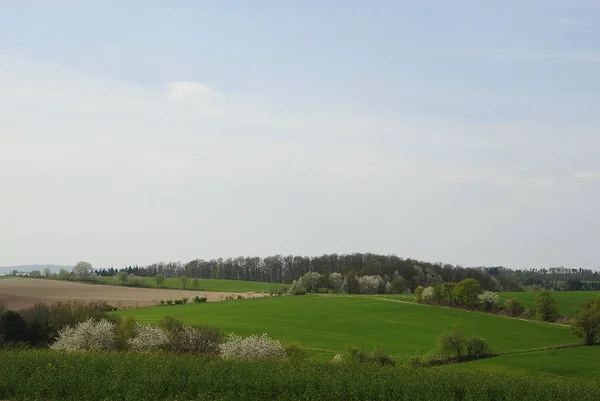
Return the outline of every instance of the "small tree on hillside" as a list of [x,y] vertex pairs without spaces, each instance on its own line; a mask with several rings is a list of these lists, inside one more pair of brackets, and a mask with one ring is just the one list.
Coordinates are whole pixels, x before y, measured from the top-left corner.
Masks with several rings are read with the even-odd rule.
[[571,329],[573,334],[583,339],[587,345],[592,345],[600,340],[600,297],[599,299],[587,303],[584,308],[577,311]]
[[360,284],[358,280],[354,274],[352,273],[348,273],[345,277],[345,285],[347,293],[352,294],[356,294],[360,293]]
[[414,294],[416,302],[421,303],[423,302],[423,293],[425,289],[423,286],[417,286],[414,291]]
[[441,285],[440,291],[441,303],[444,305],[450,306],[454,303],[453,298],[453,292],[456,286],[456,283],[452,282],[446,282]]
[[124,285],[127,283],[128,279],[128,273],[125,271],[120,271],[122,272],[118,272],[116,275],[117,280],[123,285]]
[[198,278],[194,278],[192,281],[192,285],[194,289],[198,290],[200,287],[200,280]]
[[91,264],[87,262],[81,261],[82,262],[78,262],[73,268],[72,271],[77,277],[77,279],[86,279],[92,272],[92,266]]
[[553,296],[551,292],[546,290],[542,290],[537,293],[535,299],[536,314],[540,320],[550,322],[555,320],[558,315],[556,301]]
[[510,298],[505,301],[505,310],[508,315],[514,317],[519,316],[522,312],[523,314],[524,309],[521,305],[519,300],[518,299],[513,297],[514,298]]
[[482,293],[481,287],[479,282],[474,279],[470,278],[461,281],[458,283],[453,291],[453,296],[456,302],[460,305],[472,308],[476,306],[478,301],[478,295]]
[[159,288],[159,286],[163,285],[165,281],[165,276],[162,274],[158,274],[155,276],[156,288]]
[[438,351],[442,357],[447,357],[456,356],[460,360],[465,353],[466,347],[466,339],[458,327],[457,327],[452,330],[443,332],[438,339]]
[[186,287],[186,282],[188,281],[188,277],[184,275],[180,277],[180,279],[182,283],[183,289],[187,288]]
[[334,291],[332,292],[337,293],[341,292],[343,283],[343,279],[341,274],[336,272],[329,274],[329,287]]

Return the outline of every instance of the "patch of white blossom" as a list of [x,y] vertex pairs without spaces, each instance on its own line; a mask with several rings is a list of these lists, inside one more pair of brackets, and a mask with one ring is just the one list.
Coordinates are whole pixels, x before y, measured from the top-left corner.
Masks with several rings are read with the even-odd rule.
[[50,348],[54,350],[69,351],[81,351],[85,350],[98,351],[105,351],[114,350],[116,345],[115,338],[115,324],[105,319],[98,321],[91,318],[88,320],[80,323],[73,327],[65,327],[58,332],[58,336],[55,342]]
[[167,333],[158,327],[154,326],[137,323],[136,326],[136,336],[127,340],[127,344],[132,351],[147,352],[162,350],[169,344],[169,337]]
[[265,332],[262,336],[253,335],[243,338],[234,334],[230,334],[227,339],[220,347],[222,357],[226,359],[283,359],[285,355],[285,349],[279,341],[269,338]]

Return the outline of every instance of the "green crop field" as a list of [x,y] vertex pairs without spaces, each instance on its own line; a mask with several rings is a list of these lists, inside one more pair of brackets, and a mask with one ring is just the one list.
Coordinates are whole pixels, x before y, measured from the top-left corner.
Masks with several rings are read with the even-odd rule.
[[415,369],[404,367],[380,367],[373,365],[346,363],[297,363],[254,361],[232,361],[167,354],[103,353],[65,353],[42,350],[0,350],[0,399],[55,400],[293,400],[474,400],[596,400],[600,389],[600,381],[588,378],[541,377],[532,374],[465,372],[429,368]]
[[[583,308],[586,302],[596,299],[600,296],[600,291],[557,291],[552,293],[556,300],[559,314],[570,317],[574,316],[574,308]],[[499,293],[501,303],[504,303],[505,300],[513,297],[518,299],[524,307],[533,310],[535,309],[534,302],[536,292],[505,292]]]
[[476,371],[501,372],[514,371],[557,376],[585,376],[600,379],[600,346],[594,346],[529,352],[517,354],[510,354],[492,358],[441,367],[441,369],[450,369],[460,371]]
[[[270,292],[287,286],[285,284],[273,283],[266,283],[250,281],[214,279],[199,279],[200,283],[198,291],[233,292]],[[159,288],[182,289],[183,287],[180,278],[166,278],[164,284]],[[144,286],[149,287],[156,288],[156,280],[152,277],[144,277]],[[105,276],[100,279],[105,283],[115,283],[114,277]],[[193,279],[189,279],[186,283],[186,289],[195,290],[192,283]]]
[[302,346],[328,356],[344,350],[347,345],[354,344],[371,349],[378,347],[400,359],[435,349],[437,337],[447,328],[460,324],[467,335],[478,335],[487,340],[494,352],[504,352],[533,349],[547,346],[577,342],[566,327],[512,319],[481,313],[366,297],[336,296],[288,296],[187,305],[161,306],[127,310],[115,312],[122,316],[134,316],[141,322],[155,323],[165,316],[170,316],[191,325],[207,325],[220,328],[224,333],[234,332],[241,335],[257,334],[265,332],[275,339],[298,342]]

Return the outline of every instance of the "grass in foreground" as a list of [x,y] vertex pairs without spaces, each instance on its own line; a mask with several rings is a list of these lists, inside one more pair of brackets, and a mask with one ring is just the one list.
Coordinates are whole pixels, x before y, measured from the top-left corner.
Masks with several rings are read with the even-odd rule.
[[275,339],[295,341],[312,351],[319,351],[329,358],[335,353],[343,351],[348,344],[356,344],[366,349],[381,348],[399,360],[415,355],[418,351],[422,354],[435,349],[437,338],[444,330],[461,323],[465,335],[478,335],[486,339],[494,352],[501,353],[578,342],[571,335],[568,328],[533,322],[510,319],[499,316],[447,308],[398,302],[366,297],[332,296],[285,296],[201,304],[142,308],[115,312],[122,316],[134,316],[140,321],[146,323],[156,323],[165,316],[170,316],[190,325],[207,325],[220,328],[224,333],[234,332],[240,335],[259,334],[265,332]]
[[385,368],[372,365],[309,363],[235,362],[160,354],[147,355],[108,353],[76,353],[70,354],[38,350],[0,352],[0,399],[79,400],[224,400],[372,400],[376,399],[479,400],[595,400],[600,390],[600,381],[578,378],[552,378],[502,373],[464,372],[437,369]]
[[[583,308],[586,302],[597,299],[600,295],[600,291],[556,291],[551,294],[556,300],[559,315],[573,317],[575,314],[574,309],[579,308]],[[500,295],[500,302],[504,303],[506,299],[514,297],[518,299],[524,307],[531,310],[535,310],[534,300],[537,293],[535,292],[503,292],[498,294]]]
[[441,369],[451,369],[457,371],[482,371],[493,373],[510,371],[515,372],[546,375],[550,377],[564,376],[562,377],[583,376],[600,379],[600,346],[587,347],[583,346],[575,348],[538,351],[503,356],[441,367]]
[[[190,290],[224,292],[270,292],[285,287],[285,284],[273,283],[266,283],[250,281],[214,279],[200,279],[200,285],[198,289],[193,288],[193,279],[189,279],[186,283],[186,289]],[[183,289],[182,281],[178,278],[166,278],[164,284],[158,288]],[[154,277],[144,277],[144,287],[156,288],[156,282]],[[111,284],[115,283],[113,277],[105,276],[101,278],[102,282]]]

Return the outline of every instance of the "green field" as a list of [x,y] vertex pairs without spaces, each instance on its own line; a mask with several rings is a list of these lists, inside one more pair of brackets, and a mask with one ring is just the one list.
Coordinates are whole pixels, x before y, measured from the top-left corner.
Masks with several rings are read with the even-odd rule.
[[354,364],[263,362],[241,362],[167,354],[103,353],[63,353],[44,350],[0,351],[0,399],[71,400],[295,400],[469,400],[596,400],[600,389],[600,381],[587,378],[542,377],[533,374],[517,373],[462,372],[432,368],[413,369],[405,367],[379,367],[375,365]]
[[275,339],[297,342],[304,347],[328,356],[344,350],[347,345],[354,344],[370,349],[380,347],[398,359],[404,359],[418,352],[422,354],[435,349],[437,337],[447,328],[460,324],[467,335],[479,335],[487,340],[493,351],[500,353],[534,349],[546,346],[578,342],[571,335],[568,328],[533,322],[510,319],[495,315],[366,297],[336,296],[289,296],[198,304],[152,307],[115,312],[122,316],[135,316],[140,322],[155,323],[165,316],[170,316],[191,325],[207,325],[219,328],[225,333],[234,332],[241,335],[257,334],[265,332]]
[[[198,291],[234,292],[270,292],[287,286],[285,284],[273,283],[266,283],[250,281],[214,279],[199,279],[200,285]],[[166,278],[164,284],[159,288],[183,289],[182,283],[179,278]],[[156,280],[152,277],[144,277],[144,286],[149,287],[156,288]],[[100,278],[102,282],[111,284],[115,283],[114,277],[105,276]],[[186,289],[195,290],[192,283],[193,279],[189,279],[186,283]]]
[[600,346],[594,346],[529,352],[517,354],[512,354],[486,359],[441,367],[441,369],[450,369],[458,371],[465,371],[512,372],[520,372],[569,377],[584,376],[600,379]]
[[[600,291],[557,291],[552,293],[556,300],[559,314],[570,317],[574,316],[574,308],[583,308],[586,302],[596,299],[600,296]],[[535,310],[534,301],[536,292],[505,292],[499,293],[501,303],[504,303],[505,300],[513,297],[518,299],[524,307],[531,310]]]

